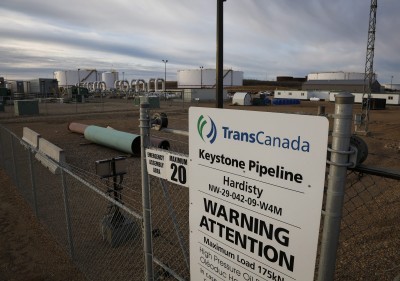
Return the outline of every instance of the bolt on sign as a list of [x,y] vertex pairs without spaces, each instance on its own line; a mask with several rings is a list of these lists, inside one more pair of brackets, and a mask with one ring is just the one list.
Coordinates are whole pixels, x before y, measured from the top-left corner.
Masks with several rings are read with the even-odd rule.
[[191,107],[189,111],[189,174],[190,198],[190,258],[191,280],[243,280],[247,281],[268,280],[313,280],[316,256],[324,185],[329,122],[325,117],[287,114]]

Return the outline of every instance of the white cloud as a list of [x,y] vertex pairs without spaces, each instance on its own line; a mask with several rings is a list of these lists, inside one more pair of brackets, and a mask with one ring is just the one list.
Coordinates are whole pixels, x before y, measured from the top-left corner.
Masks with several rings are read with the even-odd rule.
[[[216,27],[216,0],[165,0],[161,1],[117,0],[112,1],[44,0],[1,0],[0,37],[0,76],[31,78],[32,73],[51,76],[51,70],[83,68],[96,68],[100,70],[114,68],[130,75],[163,75],[163,59],[168,59],[168,79],[175,79],[176,70],[186,68],[215,67]],[[278,1],[266,0],[229,0],[224,3],[224,62],[226,67],[244,71],[246,77],[265,79],[266,75],[270,79],[277,75],[304,76],[313,71],[364,71],[369,11],[369,1],[361,0],[306,0],[302,1],[282,0]],[[400,25],[400,20],[396,13],[400,10],[400,0],[386,0],[378,5],[375,68],[382,82],[390,80],[390,76],[400,72],[400,59],[397,54],[400,46],[400,38],[395,34]]]

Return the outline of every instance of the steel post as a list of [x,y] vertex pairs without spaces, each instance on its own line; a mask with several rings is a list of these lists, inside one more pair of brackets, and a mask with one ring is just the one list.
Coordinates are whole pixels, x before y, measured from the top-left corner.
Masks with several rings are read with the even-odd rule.
[[33,153],[31,149],[28,149],[29,168],[31,181],[32,190],[33,202],[34,211],[37,218],[38,218],[38,211],[37,200],[36,185],[34,168],[33,164],[32,153]]
[[328,180],[328,184],[324,222],[321,244],[318,278],[319,281],[332,281],[334,277],[338,244],[339,238],[343,204],[345,191],[345,182],[347,174],[347,168],[349,165],[348,153],[342,153],[350,150],[350,140],[352,129],[352,113],[354,100],[354,96],[349,93],[336,94],[334,121],[332,135],[332,140],[331,155]]
[[1,157],[0,163],[0,167],[3,167],[4,170],[6,166],[5,161],[5,151],[4,147],[3,132],[4,131],[2,127],[0,127],[0,159]]
[[217,0],[217,46],[216,55],[217,59],[216,74],[216,108],[223,108],[223,3],[227,0]]
[[13,165],[13,176],[14,182],[17,188],[19,188],[19,182],[17,172],[17,166],[16,162],[15,149],[14,138],[13,134],[10,134],[11,144],[11,150]]
[[74,259],[75,257],[74,247],[74,243],[72,233],[72,232],[69,203],[68,198],[68,191],[65,178],[64,167],[60,165],[61,171],[61,179],[63,191],[63,197],[65,210],[65,214],[67,229],[67,234],[69,246],[69,250],[71,258]]
[[142,194],[143,218],[143,240],[144,244],[145,266],[145,280],[150,281],[154,281],[153,260],[152,228],[151,215],[151,207],[150,196],[149,179],[146,162],[146,149],[150,143],[150,126],[149,103],[140,103],[140,123],[141,157]]

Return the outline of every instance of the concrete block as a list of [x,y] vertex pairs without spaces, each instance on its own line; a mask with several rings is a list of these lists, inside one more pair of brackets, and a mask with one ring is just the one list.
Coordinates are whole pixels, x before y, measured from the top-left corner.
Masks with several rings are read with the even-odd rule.
[[40,134],[34,131],[27,127],[23,127],[23,135],[22,139],[29,144],[35,148],[38,148],[39,144],[39,138],[41,137]]
[[38,152],[38,153],[35,154],[35,158],[45,167],[49,169],[50,172],[56,175],[58,175],[61,173],[61,169],[60,166],[55,163],[44,155]]
[[48,141],[42,138],[39,138],[39,151],[43,152],[45,154],[56,161],[57,162],[61,162],[65,163],[65,155],[64,150],[55,145]]

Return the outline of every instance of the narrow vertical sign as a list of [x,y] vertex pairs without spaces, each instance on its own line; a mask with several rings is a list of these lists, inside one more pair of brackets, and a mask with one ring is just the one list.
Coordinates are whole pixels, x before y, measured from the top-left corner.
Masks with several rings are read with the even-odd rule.
[[206,108],[195,108],[191,107],[189,113],[190,243],[191,280],[243,280],[247,281],[268,280],[313,280],[324,185],[326,155],[328,135],[328,121],[325,117]]

